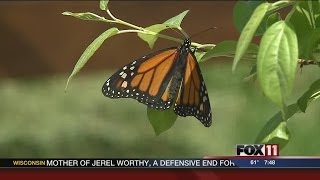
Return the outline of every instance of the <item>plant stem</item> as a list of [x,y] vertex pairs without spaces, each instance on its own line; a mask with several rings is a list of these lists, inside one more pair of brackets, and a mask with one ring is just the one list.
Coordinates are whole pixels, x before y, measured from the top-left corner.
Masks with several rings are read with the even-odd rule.
[[296,3],[295,3],[291,10],[286,17],[285,20],[286,21],[288,22],[295,11],[297,6],[298,6],[299,2],[298,2]]
[[144,31],[132,29],[128,29],[124,30],[119,30],[119,32],[117,34],[131,33],[144,33]]
[[294,4],[296,4],[298,3],[294,1],[284,0],[280,0],[282,1],[278,1],[272,4],[272,5],[268,10],[268,14],[271,14],[283,8],[290,6]]
[[[131,32],[137,33],[141,33],[156,36],[165,39],[181,43],[183,42],[183,40],[162,34],[148,30],[142,27],[140,27],[130,23],[117,18],[111,13],[109,9],[108,8],[106,12],[108,13],[108,14],[113,20],[114,21],[110,20],[106,21],[107,22],[115,23],[127,26],[136,29],[134,30],[123,30],[119,31],[119,34],[126,33],[133,33]],[[204,44],[204,45],[194,42],[193,41],[191,45],[196,47],[199,48],[208,50],[216,46],[213,44]],[[181,30],[181,29],[182,28],[178,29]],[[184,32],[183,30],[182,32]]]
[[[156,33],[152,31],[144,30],[142,27],[142,30],[129,29],[125,30],[121,30],[117,33],[119,34],[128,33],[141,33],[151,35],[157,36],[165,39],[171,40],[177,42],[182,42],[182,40],[180,39],[169,36],[164,35],[162,34]],[[198,46],[200,45],[198,44],[197,44]]]
[[131,27],[135,29],[137,29],[143,31],[145,30],[143,28],[132,24],[117,18],[111,13],[109,9],[107,11],[108,14],[115,22],[116,23]]
[[203,45],[196,43],[191,43],[194,45],[199,49],[204,49],[209,50],[217,45],[213,44],[203,44]]
[[299,59],[298,58],[298,63],[300,66],[301,67],[305,66],[306,65],[316,65],[320,66],[320,62],[318,62],[314,60]]

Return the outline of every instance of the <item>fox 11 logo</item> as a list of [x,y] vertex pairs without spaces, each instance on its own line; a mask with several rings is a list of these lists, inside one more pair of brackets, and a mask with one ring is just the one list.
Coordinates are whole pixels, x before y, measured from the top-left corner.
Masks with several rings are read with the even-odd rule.
[[279,156],[279,148],[278,144],[238,144],[236,150],[237,156]]

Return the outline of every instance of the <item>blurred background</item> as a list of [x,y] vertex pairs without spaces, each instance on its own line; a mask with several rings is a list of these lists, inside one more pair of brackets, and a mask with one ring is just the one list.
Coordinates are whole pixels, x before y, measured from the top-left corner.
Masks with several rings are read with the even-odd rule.
[[[71,81],[67,93],[64,92],[65,83],[77,60],[88,45],[101,33],[111,26],[100,22],[84,21],[61,15],[63,11],[80,12],[92,12],[106,17],[105,12],[99,11],[99,1],[0,1],[0,157],[54,157],[58,158],[83,157],[121,157],[125,158],[144,157],[148,158],[157,157],[197,157],[223,155],[235,155],[235,144],[252,143],[263,126],[278,110],[262,93],[256,81],[243,82],[243,78],[249,73],[252,64],[243,61],[235,73],[231,73],[232,58],[216,58],[200,64],[210,97],[214,122],[210,128],[205,128],[199,121],[192,117],[185,118],[179,117],[173,127],[159,136],[156,136],[147,118],[145,106],[130,99],[108,99],[101,94],[101,87],[108,77],[119,68],[137,58],[155,50],[180,44],[159,38],[153,50],[134,34],[125,34],[112,37],[105,42],[77,76]],[[235,1],[110,1],[109,6],[114,15],[119,18],[140,26],[147,26],[165,21],[185,10],[190,9],[181,26],[191,35],[211,27],[217,28],[196,36],[193,41],[201,43],[218,43],[224,40],[237,40],[239,34],[233,25],[232,14]],[[319,101],[309,106],[306,113],[296,114],[289,122],[291,139],[287,146],[279,153],[282,155],[320,155],[320,142],[317,138],[320,134],[320,105]],[[318,67],[305,66],[302,73],[298,69],[294,88],[290,101],[292,103],[305,92],[312,82],[319,78]],[[169,30],[163,33],[178,37],[176,33]]]

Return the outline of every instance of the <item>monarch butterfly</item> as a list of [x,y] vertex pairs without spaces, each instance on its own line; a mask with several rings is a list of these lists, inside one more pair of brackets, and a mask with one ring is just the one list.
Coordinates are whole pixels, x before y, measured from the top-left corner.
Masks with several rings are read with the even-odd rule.
[[113,98],[131,98],[135,99],[139,102],[144,104],[151,108],[154,108],[158,110],[165,110],[173,106],[174,111],[177,115],[185,117],[188,116],[194,116],[206,127],[211,126],[212,120],[212,114],[207,89],[200,70],[199,65],[194,54],[195,50],[190,50],[191,42],[188,37],[179,47],[172,47],[157,51],[142,57],[125,66],[110,77],[104,84],[102,88],[102,92],[106,97]]

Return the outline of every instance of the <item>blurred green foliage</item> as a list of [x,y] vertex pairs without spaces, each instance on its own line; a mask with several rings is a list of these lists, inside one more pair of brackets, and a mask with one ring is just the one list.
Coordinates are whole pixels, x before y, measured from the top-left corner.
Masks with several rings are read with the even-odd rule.
[[[101,86],[113,71],[93,73],[83,73],[76,77],[65,94],[64,89],[66,75],[12,79],[1,79],[0,84],[0,157],[43,157],[47,158],[96,157],[150,158],[159,157],[201,157],[211,155],[235,155],[235,144],[246,143],[253,143],[257,135],[263,126],[278,110],[263,94],[259,88],[258,82],[246,82],[242,81],[250,69],[247,65],[240,66],[236,73],[231,73],[230,64],[216,63],[212,64],[201,64],[203,75],[206,82],[213,110],[213,124],[210,128],[206,128],[196,119],[192,117],[184,118],[179,116],[172,128],[157,137],[146,116],[146,107],[132,99],[113,99],[105,98],[101,92]],[[285,148],[281,151],[279,155],[320,155],[320,142],[318,138],[320,134],[320,101],[315,101],[310,105],[305,113],[296,114],[288,122],[288,126],[291,131],[291,140]],[[317,79],[318,67],[306,66],[301,74],[297,72],[293,94],[290,103],[292,103]]]

